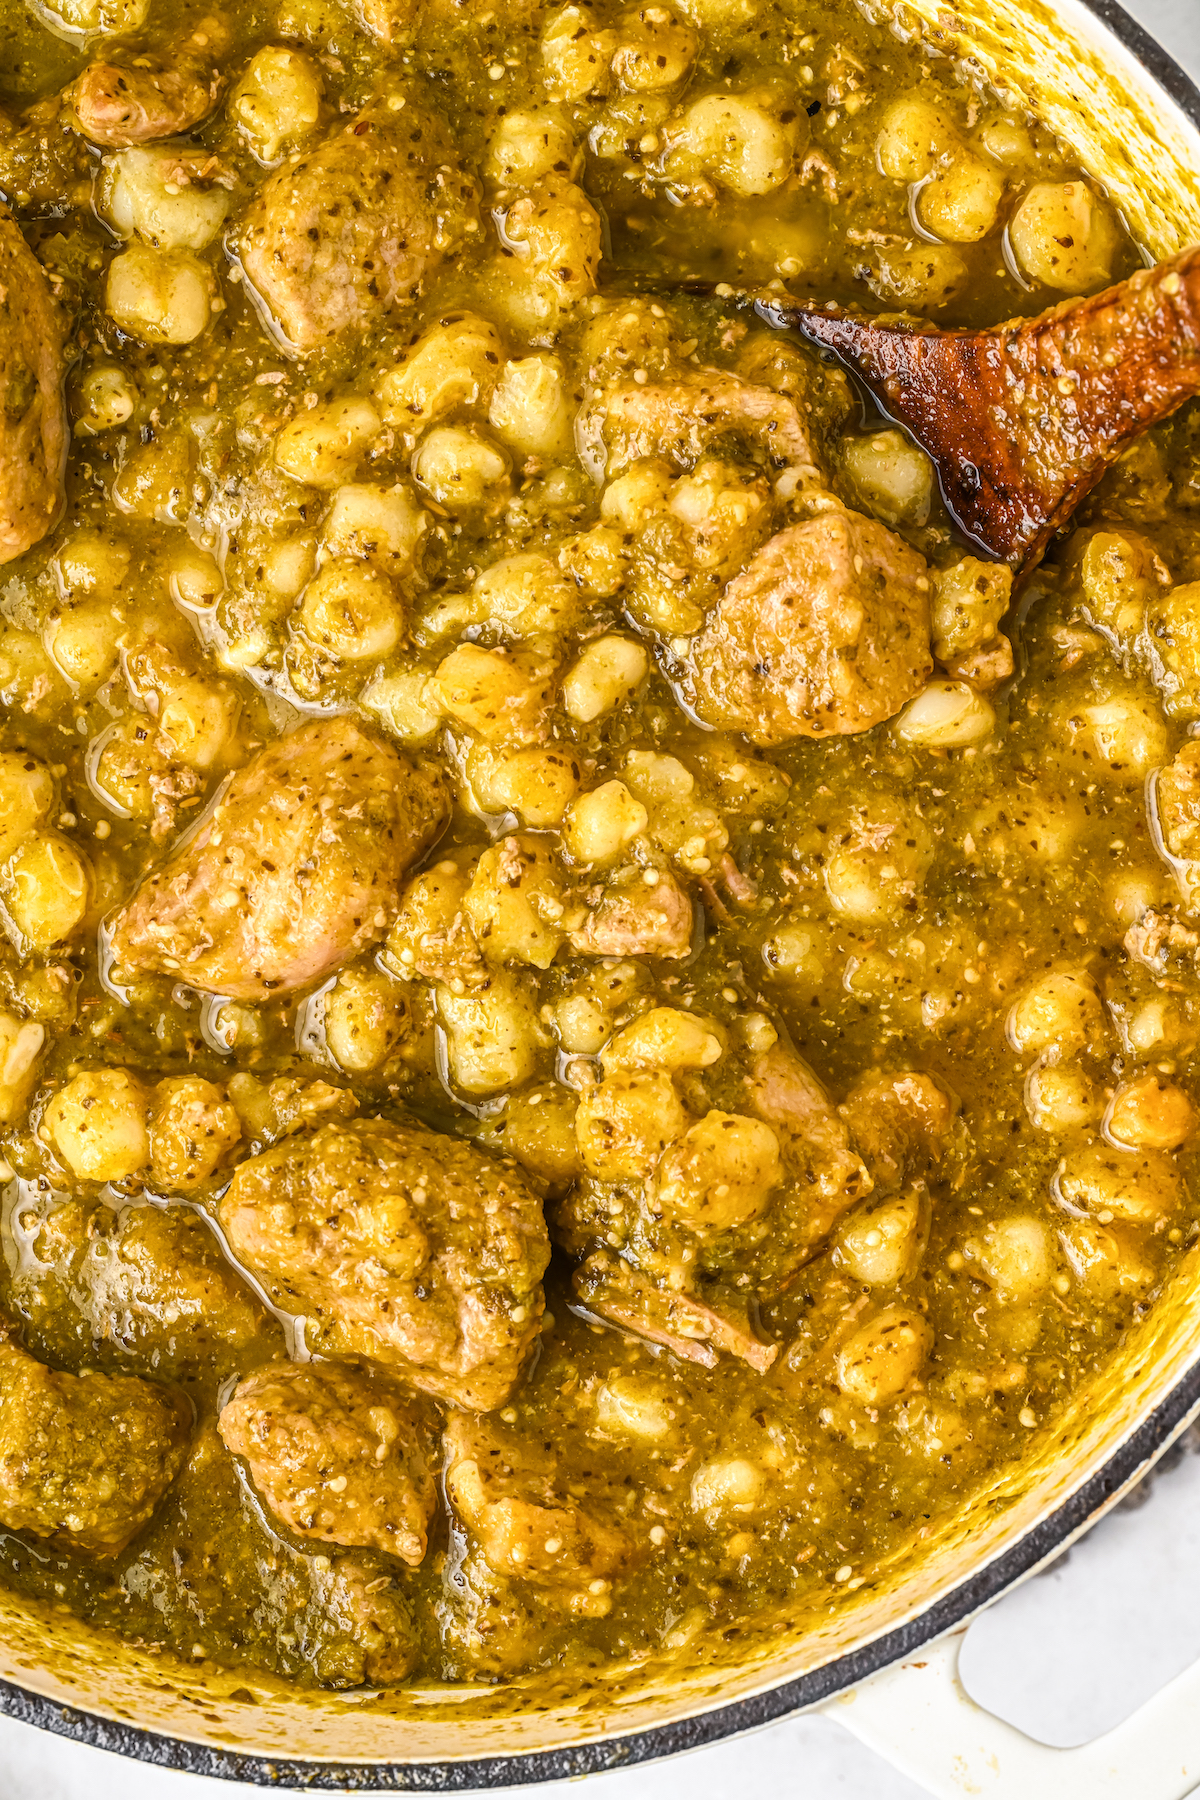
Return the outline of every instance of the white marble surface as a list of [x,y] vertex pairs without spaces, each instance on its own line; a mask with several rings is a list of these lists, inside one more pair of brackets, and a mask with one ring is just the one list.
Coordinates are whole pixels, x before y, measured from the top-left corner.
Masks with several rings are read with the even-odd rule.
[[[1160,1481],[1145,1507],[1107,1519],[1057,1570],[1011,1595],[974,1628],[964,1655],[964,1673],[974,1697],[1047,1743],[1082,1743],[1120,1719],[1200,1652],[1200,1457],[1190,1456]],[[829,1719],[799,1718],[668,1764],[577,1782],[516,1790],[533,1800],[577,1800],[584,1786],[590,1800],[725,1800],[738,1792],[773,1800],[926,1800],[922,1790],[896,1773]],[[255,1790],[149,1769],[0,1718],[0,1800],[230,1800]],[[1200,79],[1200,0],[1125,0],[1125,6]]]
[[1122,0],[1126,11],[1131,14],[1196,77],[1200,80],[1200,5],[1197,0]]

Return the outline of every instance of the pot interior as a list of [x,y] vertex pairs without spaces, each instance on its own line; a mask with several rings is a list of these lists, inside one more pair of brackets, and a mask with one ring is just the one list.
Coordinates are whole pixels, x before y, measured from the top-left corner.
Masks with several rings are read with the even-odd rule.
[[[798,1681],[789,1703],[813,1703],[890,1659],[886,1653],[841,1669],[829,1667],[908,1626],[890,1654],[902,1653],[960,1619],[1028,1571],[1110,1503],[1200,1407],[1200,1331],[1197,1326],[1200,1244],[1188,1254],[1140,1330],[1131,1332],[1096,1388],[1082,1390],[1059,1422],[1031,1445],[1030,1455],[959,1505],[931,1519],[922,1538],[836,1612],[780,1612],[741,1640],[700,1644],[696,1665],[683,1670],[643,1662],[599,1668],[585,1693],[554,1695],[543,1673],[537,1679],[536,1704],[526,1703],[520,1682],[500,1687],[429,1687],[376,1694],[304,1693],[256,1670],[193,1665],[125,1645],[57,1610],[0,1596],[0,1678],[60,1705],[218,1752],[244,1757],[333,1765],[455,1763],[535,1756],[658,1729]],[[1034,1547],[1024,1541],[1090,1483],[1087,1507],[1039,1534]],[[1130,1438],[1174,1396],[1165,1424],[1124,1457]],[[490,1774],[496,1786],[527,1778],[533,1772],[509,1765]],[[618,1744],[598,1759],[584,1757],[583,1767],[618,1765],[626,1759]],[[283,1770],[240,1766],[235,1772],[268,1780],[288,1779]],[[759,1721],[748,1716],[722,1721],[726,1731]],[[350,1785],[348,1769],[329,1767],[336,1785]],[[477,1787],[490,1777],[477,1769],[462,1785]],[[559,1762],[547,1774],[575,1773],[576,1763]],[[160,1751],[123,1740],[159,1761]],[[190,1765],[186,1749],[165,1759]],[[353,1785],[374,1785],[368,1768]],[[398,1785],[382,1768],[378,1786]]]
[[[1098,1387],[1081,1393],[1057,1426],[1032,1443],[1029,1456],[963,1504],[930,1520],[923,1538],[834,1613],[781,1613],[744,1638],[701,1645],[695,1667],[666,1669],[649,1662],[600,1668],[585,1693],[556,1698],[539,1675],[536,1707],[526,1704],[522,1687],[428,1688],[380,1695],[301,1693],[257,1671],[229,1671],[132,1649],[64,1615],[0,1593],[0,1678],[54,1703],[222,1752],[320,1764],[446,1763],[538,1754],[651,1730],[809,1676],[798,1698],[812,1701],[853,1677],[853,1669],[816,1673],[906,1625],[949,1596],[938,1629],[988,1595],[956,1593],[1007,1554],[1099,1472],[1188,1375],[1200,1355],[1197,1303],[1200,1249],[1191,1252],[1141,1328],[1131,1332]],[[1157,260],[1200,238],[1200,129],[1078,0],[968,0],[951,11],[930,0],[915,0],[879,17],[968,63],[989,81],[1019,97],[1060,135],[1121,206],[1148,258]],[[474,1771],[468,1785],[523,1779],[531,1771]],[[288,1770],[263,1765],[239,1772],[287,1781]],[[378,1786],[408,1785],[380,1771]],[[367,1771],[353,1785],[374,1785]],[[623,1760],[618,1747],[604,1761]]]

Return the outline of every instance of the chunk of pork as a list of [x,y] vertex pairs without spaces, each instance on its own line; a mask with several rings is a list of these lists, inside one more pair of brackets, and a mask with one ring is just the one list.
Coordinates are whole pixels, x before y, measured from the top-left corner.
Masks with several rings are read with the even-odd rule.
[[510,1393],[538,1334],[544,1303],[541,1280],[550,1256],[541,1203],[512,1163],[415,1124],[377,1119],[326,1125],[310,1138],[295,1138],[241,1164],[220,1204],[219,1217],[235,1255],[257,1275],[275,1305],[305,1317],[308,1344],[326,1355],[371,1358],[430,1394],[482,1411],[501,1405]]
[[47,279],[11,216],[0,207],[0,565],[17,558],[46,535],[62,504],[68,425],[62,385],[64,369],[62,329]]
[[576,1502],[558,1481],[555,1459],[491,1423],[452,1414],[446,1426],[446,1494],[456,1515],[474,1538],[492,1574],[561,1592],[571,1611],[587,1616],[604,1616],[611,1608],[611,1580],[629,1562],[633,1547],[625,1533]]
[[333,1363],[278,1363],[259,1370],[241,1383],[220,1414],[219,1427],[227,1448],[246,1459],[257,1490],[271,1511],[299,1537],[385,1551],[416,1567],[426,1554],[428,1524],[436,1504],[430,1426],[414,1395],[385,1378]]
[[192,1411],[182,1395],[135,1376],[111,1376],[92,1371],[77,1376],[48,1369],[10,1340],[0,1340],[0,1524],[101,1556],[117,1555],[147,1523],[184,1462]]
[[140,55],[99,60],[87,65],[65,97],[82,134],[96,145],[113,148],[128,147],[190,132],[213,112],[226,82],[213,61],[228,44],[228,31],[218,20],[204,19],[174,52],[164,58]]
[[719,729],[742,731],[758,745],[866,731],[891,717],[920,691],[932,668],[929,623],[930,583],[925,560],[885,527],[836,505],[775,535],[729,584],[687,651],[688,684],[698,716]]
[[476,189],[456,156],[446,127],[402,92],[378,96],[352,118],[339,123],[310,150],[292,156],[255,192],[240,229],[240,254],[245,276],[280,336],[293,349],[304,353],[330,341],[344,330],[375,325],[388,309],[409,297],[425,275],[435,267],[476,212]]
[[442,832],[449,809],[439,773],[372,737],[346,716],[310,724],[263,750],[235,776],[211,815],[165,864],[147,877],[112,926],[112,951],[123,972],[171,974],[196,988],[255,1001],[320,980],[344,960],[383,937],[396,915],[403,872]]

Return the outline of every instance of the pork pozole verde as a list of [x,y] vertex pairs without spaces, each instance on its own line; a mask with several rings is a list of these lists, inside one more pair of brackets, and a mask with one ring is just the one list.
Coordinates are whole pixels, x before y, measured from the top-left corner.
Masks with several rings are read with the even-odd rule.
[[[954,535],[927,458],[797,339],[762,326],[739,295],[774,288],[950,323],[989,323],[1101,288],[1138,264],[1118,214],[1041,126],[853,5],[697,0],[643,6],[296,0],[208,15],[165,0],[2,1],[0,188],[13,211],[0,330],[6,517],[0,539],[0,1110],[7,1158],[0,1299],[0,1563],[8,1583],[163,1651],[328,1686],[531,1678],[655,1655],[692,1658],[784,1609],[855,1592],[1041,1432],[1138,1323],[1196,1228],[1192,1154],[1200,1015],[1200,414],[1187,410],[1120,460],[1024,592]],[[67,415],[57,420],[57,332],[66,333]]]

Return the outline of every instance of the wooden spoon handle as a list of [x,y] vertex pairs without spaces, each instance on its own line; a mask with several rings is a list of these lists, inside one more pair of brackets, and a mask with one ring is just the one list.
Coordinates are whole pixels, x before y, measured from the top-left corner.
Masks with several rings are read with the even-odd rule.
[[962,531],[988,555],[1024,571],[1038,561],[1048,542],[1128,443],[1200,392],[1200,249],[1192,249],[1168,264],[1138,274],[1097,296],[1063,304],[1036,319],[1011,322],[988,331],[950,331],[874,321],[814,304],[758,301],[756,310],[770,325],[799,328],[810,341],[836,353],[866,382],[885,413],[907,428],[936,464],[946,505]]

